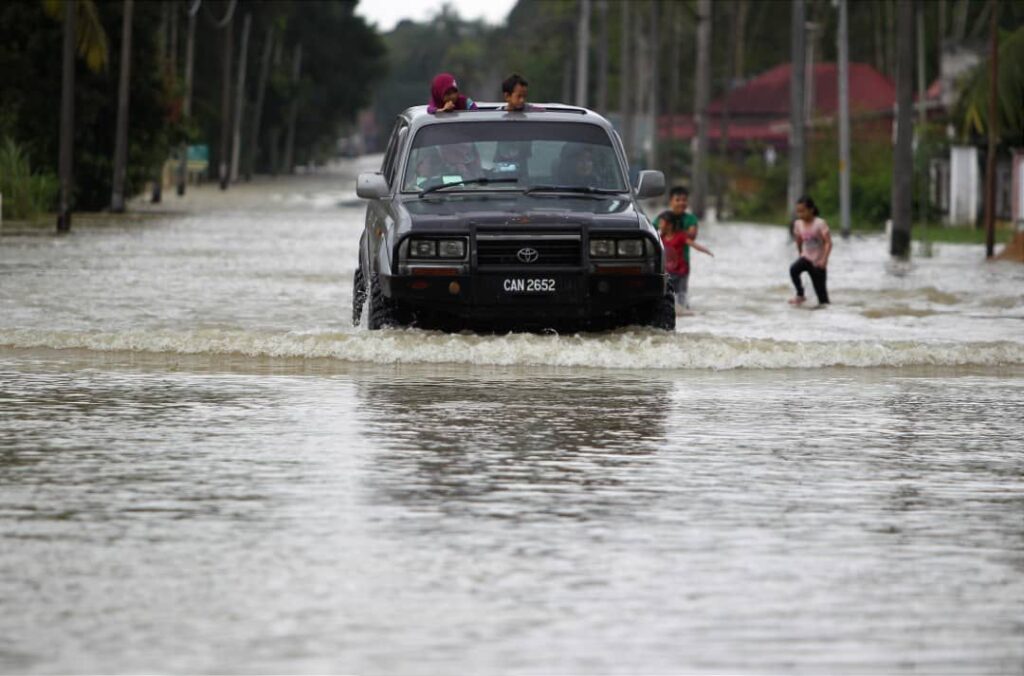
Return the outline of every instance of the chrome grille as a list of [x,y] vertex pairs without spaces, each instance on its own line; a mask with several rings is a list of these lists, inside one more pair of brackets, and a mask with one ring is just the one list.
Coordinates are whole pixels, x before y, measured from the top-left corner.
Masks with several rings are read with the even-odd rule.
[[[501,235],[477,235],[477,263],[479,267],[517,267],[525,269],[533,267],[576,267],[582,264],[581,240],[579,236],[574,234],[557,235],[547,234],[533,235],[524,234],[515,236]],[[528,263],[522,258],[535,258],[531,255],[521,256],[517,255],[523,250],[532,250],[536,252],[535,261]]]

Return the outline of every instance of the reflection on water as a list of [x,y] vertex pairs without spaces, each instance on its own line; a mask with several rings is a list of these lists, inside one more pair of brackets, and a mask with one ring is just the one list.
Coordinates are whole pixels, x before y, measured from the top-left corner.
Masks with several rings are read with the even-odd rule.
[[5,236],[0,240],[0,672],[105,672],[562,673],[798,672],[823,673],[1022,673],[1024,667],[1024,458],[1020,452],[1024,415],[1023,267],[980,265],[972,248],[935,246],[935,256],[889,272],[879,237],[837,242],[830,273],[836,305],[824,312],[793,311],[784,302],[791,245],[783,230],[732,224],[701,229],[717,258],[696,260],[691,290],[696,311],[674,334],[636,330],[580,336],[481,336],[402,331],[371,332],[347,326],[351,268],[361,220],[345,165],[341,175],[190,193],[182,214],[155,214],[140,222],[82,222],[69,238]]
[[621,470],[636,470],[651,454],[664,447],[671,389],[667,382],[626,380],[622,382],[576,377],[508,382],[483,378],[462,381],[440,380],[385,382],[365,381],[356,388],[368,419],[366,438],[383,449],[375,458],[373,474],[381,492],[380,502],[484,513],[499,517],[529,518],[521,509],[512,514],[506,508],[519,503],[517,493],[527,497],[542,518],[557,515],[589,519],[600,501],[605,512],[614,506],[604,502],[625,484]]

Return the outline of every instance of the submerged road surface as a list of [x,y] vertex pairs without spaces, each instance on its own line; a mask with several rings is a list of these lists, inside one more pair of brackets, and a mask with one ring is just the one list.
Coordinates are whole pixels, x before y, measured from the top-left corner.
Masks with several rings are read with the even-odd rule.
[[347,163],[331,173],[167,198],[162,212],[79,218],[70,237],[6,233],[0,244],[0,672],[159,672],[546,673],[800,672],[805,673],[1022,673],[1024,655],[1024,268],[982,262],[980,247],[941,246],[902,269],[890,265],[880,236],[837,241],[829,274],[834,307],[817,311],[786,306],[792,248],[783,229],[741,225],[707,225],[700,236],[717,258],[696,257],[690,286],[694,311],[673,334],[631,329],[596,335],[453,335],[407,330],[376,332],[349,326],[352,265],[363,214],[350,180],[360,163]]

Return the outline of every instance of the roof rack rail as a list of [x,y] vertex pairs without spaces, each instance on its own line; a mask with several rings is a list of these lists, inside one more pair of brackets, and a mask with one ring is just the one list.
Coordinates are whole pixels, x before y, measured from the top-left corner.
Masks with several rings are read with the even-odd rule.
[[588,114],[590,111],[582,107],[559,103],[537,103],[533,105],[539,106],[548,111],[555,112],[566,112],[582,114]]
[[[536,108],[525,112],[536,113],[552,112],[565,113],[571,113],[585,115],[591,112],[587,109],[582,107],[559,103],[529,103]],[[504,109],[506,104],[502,102],[482,102],[476,101],[476,109],[463,110],[455,111],[461,113],[486,112],[500,111]],[[406,110],[413,111],[425,111],[426,107],[425,105],[412,106]]]

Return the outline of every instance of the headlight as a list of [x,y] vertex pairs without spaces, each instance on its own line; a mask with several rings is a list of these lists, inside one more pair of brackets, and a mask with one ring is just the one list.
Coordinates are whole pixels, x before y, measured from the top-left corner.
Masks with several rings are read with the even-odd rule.
[[433,240],[412,240],[410,247],[410,256],[416,258],[431,258],[437,256],[437,243]]
[[453,240],[439,240],[439,257],[444,258],[461,259],[465,257],[466,251],[466,245],[464,240],[458,239]]
[[644,247],[643,240],[637,239],[631,239],[627,240],[618,240],[617,245],[617,254],[621,257],[638,258],[643,256]]
[[615,240],[599,239],[590,241],[590,256],[596,258],[606,258],[615,257]]

